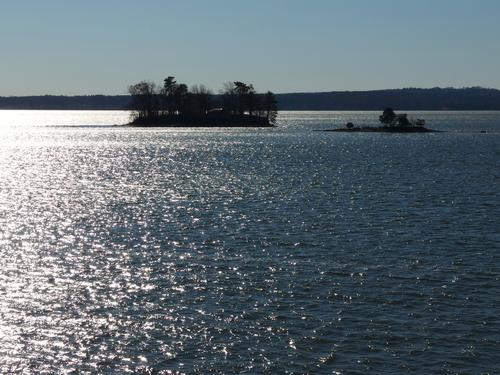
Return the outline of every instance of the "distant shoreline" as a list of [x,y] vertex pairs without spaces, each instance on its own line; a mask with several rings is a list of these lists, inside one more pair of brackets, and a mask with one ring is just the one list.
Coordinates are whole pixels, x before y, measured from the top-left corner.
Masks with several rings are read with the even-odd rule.
[[[359,91],[341,91],[302,93],[287,93],[275,94],[279,111],[379,111],[388,106],[399,110],[416,111],[500,111],[500,90],[480,88],[465,88],[461,89],[447,88],[434,88],[430,89],[406,89]],[[128,110],[131,98],[129,95],[83,95],[77,96],[46,95],[40,96],[0,97],[0,110]],[[218,96],[214,95],[216,101]]]

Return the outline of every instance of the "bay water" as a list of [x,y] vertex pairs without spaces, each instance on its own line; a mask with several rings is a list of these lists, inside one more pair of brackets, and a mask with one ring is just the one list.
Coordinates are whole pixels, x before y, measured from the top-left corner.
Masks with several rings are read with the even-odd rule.
[[357,125],[376,125],[379,112],[282,112],[274,129],[171,129],[126,127],[130,114],[122,111],[0,111],[0,373],[290,374],[500,374],[500,112],[412,112],[409,116],[426,119],[429,127],[444,132],[427,134],[326,133],[318,130],[344,126],[349,120]]

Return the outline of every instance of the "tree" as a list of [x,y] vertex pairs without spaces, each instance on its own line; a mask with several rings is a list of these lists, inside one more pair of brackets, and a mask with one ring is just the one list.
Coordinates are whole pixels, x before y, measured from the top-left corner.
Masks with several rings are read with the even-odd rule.
[[229,112],[227,113],[233,114],[237,113],[239,105],[238,104],[238,99],[235,86],[233,82],[225,82],[223,88],[220,92],[223,99],[223,107],[224,111]]
[[[151,124],[189,123],[195,120],[201,123],[231,122],[252,125],[259,125],[275,124],[277,116],[277,102],[273,92],[262,94],[257,93],[252,84],[247,84],[240,81],[229,82],[225,84],[218,97],[214,97],[211,91],[202,85],[195,85],[189,90],[187,85],[176,81],[174,76],[168,76],[159,88],[152,82],[143,81],[129,87],[128,91],[132,97],[131,106],[138,124]],[[218,106],[222,101],[222,113],[216,111],[209,113],[211,108]]]
[[250,108],[254,106],[255,90],[252,84],[248,85],[237,80],[234,84],[234,91],[237,96],[238,100],[238,113],[241,115],[248,111],[251,116],[251,111],[255,108]]
[[174,106],[174,111],[178,113],[182,113],[186,111],[186,98],[188,94],[188,88],[186,84],[178,84],[175,89],[174,94],[173,92]]
[[383,124],[388,125],[393,125],[397,117],[397,116],[393,109],[391,108],[386,108],[383,112],[383,114],[379,117],[379,121]]
[[206,115],[210,108],[211,104],[211,98],[212,94],[210,90],[209,90],[203,85],[193,85],[188,95],[189,106],[188,110],[190,114],[201,115]]
[[255,115],[260,116],[260,107],[262,106],[261,101],[259,95],[254,91],[256,90],[252,90],[246,95],[245,102],[246,107],[250,116]]
[[275,124],[276,122],[278,112],[277,102],[274,94],[270,91],[269,91],[265,94],[264,99],[264,101],[263,106],[269,123],[271,124]]
[[177,88],[177,84],[175,80],[175,77],[171,76],[168,76],[164,81],[164,85],[162,91],[163,100],[165,105],[164,105],[168,115],[170,115],[174,114],[174,95]]
[[386,125],[395,126],[399,126],[403,127],[408,126],[412,126],[413,124],[408,118],[407,114],[396,114],[393,110],[392,108],[386,108],[383,113],[379,118],[380,122]]
[[134,115],[135,117],[144,118],[153,117],[158,115],[159,109],[157,93],[156,87],[155,83],[143,81],[136,84],[129,86],[128,91],[132,98],[131,105],[131,109],[135,112]]

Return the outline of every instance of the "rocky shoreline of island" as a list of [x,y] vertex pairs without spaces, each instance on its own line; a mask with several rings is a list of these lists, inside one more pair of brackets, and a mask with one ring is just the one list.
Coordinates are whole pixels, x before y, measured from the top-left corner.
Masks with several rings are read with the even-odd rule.
[[327,129],[321,130],[327,132],[338,132],[349,133],[353,132],[386,133],[434,133],[439,131],[424,127],[426,123],[424,119],[409,119],[407,114],[396,114],[392,108],[386,108],[383,112],[379,119],[381,126],[355,126],[352,122],[348,122],[344,128]]
[[341,128],[335,129],[326,129],[322,131],[329,132],[339,132],[350,133],[354,132],[383,133],[435,133],[441,131],[426,128],[424,127],[371,127],[366,126],[366,127]]
[[222,112],[216,113],[212,112],[202,116],[170,115],[166,115],[150,117],[145,118],[141,117],[133,119],[129,126],[138,127],[224,127],[245,128],[256,127],[254,128],[274,127],[274,124],[271,124],[266,117],[255,116],[246,114],[238,115],[226,113],[221,111]]

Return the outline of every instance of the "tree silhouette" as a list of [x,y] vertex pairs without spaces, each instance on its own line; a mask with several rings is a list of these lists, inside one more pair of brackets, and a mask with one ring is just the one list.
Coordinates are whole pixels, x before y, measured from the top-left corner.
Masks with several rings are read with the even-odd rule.
[[164,85],[162,90],[163,100],[165,105],[164,106],[168,114],[170,115],[174,114],[174,96],[177,86],[175,79],[176,78],[172,76],[168,76],[164,81]]
[[142,82],[129,86],[128,90],[132,98],[132,109],[135,111],[134,116],[137,117],[142,117],[144,118],[158,116],[159,107],[157,97],[156,86],[153,82],[142,81]]
[[180,84],[176,86],[173,96],[174,100],[174,108],[175,112],[179,113],[183,113],[186,112],[186,98],[188,94],[188,88],[186,84]]
[[[193,85],[190,90],[186,84],[178,83],[174,76],[168,76],[158,91],[154,83],[143,81],[128,88],[132,98],[132,108],[136,119],[135,123],[140,125],[157,124],[210,124],[216,126],[220,124],[232,124],[240,126],[267,126],[276,122],[277,112],[277,103],[273,93],[258,94],[252,85],[239,81],[226,83],[219,97],[214,97],[211,91],[202,85]],[[214,107],[221,104],[221,108]]]
[[198,115],[206,115],[209,110],[211,106],[211,99],[212,95],[211,91],[207,89],[204,85],[193,85],[188,95],[189,108],[189,112]]
[[387,125],[393,125],[397,117],[397,116],[393,109],[391,108],[386,108],[383,112],[383,114],[379,117],[379,121],[384,124]]
[[408,118],[407,114],[396,114],[393,110],[392,108],[386,108],[383,113],[379,118],[380,122],[384,124],[385,125],[405,127],[411,126],[413,125],[412,123]]
[[[253,85],[248,85],[237,80],[234,84],[234,90],[238,98],[238,111],[240,115],[243,115],[247,110],[251,116],[249,101],[254,100],[255,92]],[[254,105],[253,101],[250,105]]]
[[265,109],[267,119],[270,124],[274,124],[276,123],[277,115],[277,102],[275,97],[273,93],[269,91],[265,94],[264,101],[264,111]]
[[223,98],[223,109],[227,112],[233,114],[237,113],[239,105],[238,102],[238,98],[235,86],[233,82],[225,82],[223,88],[220,92]]

